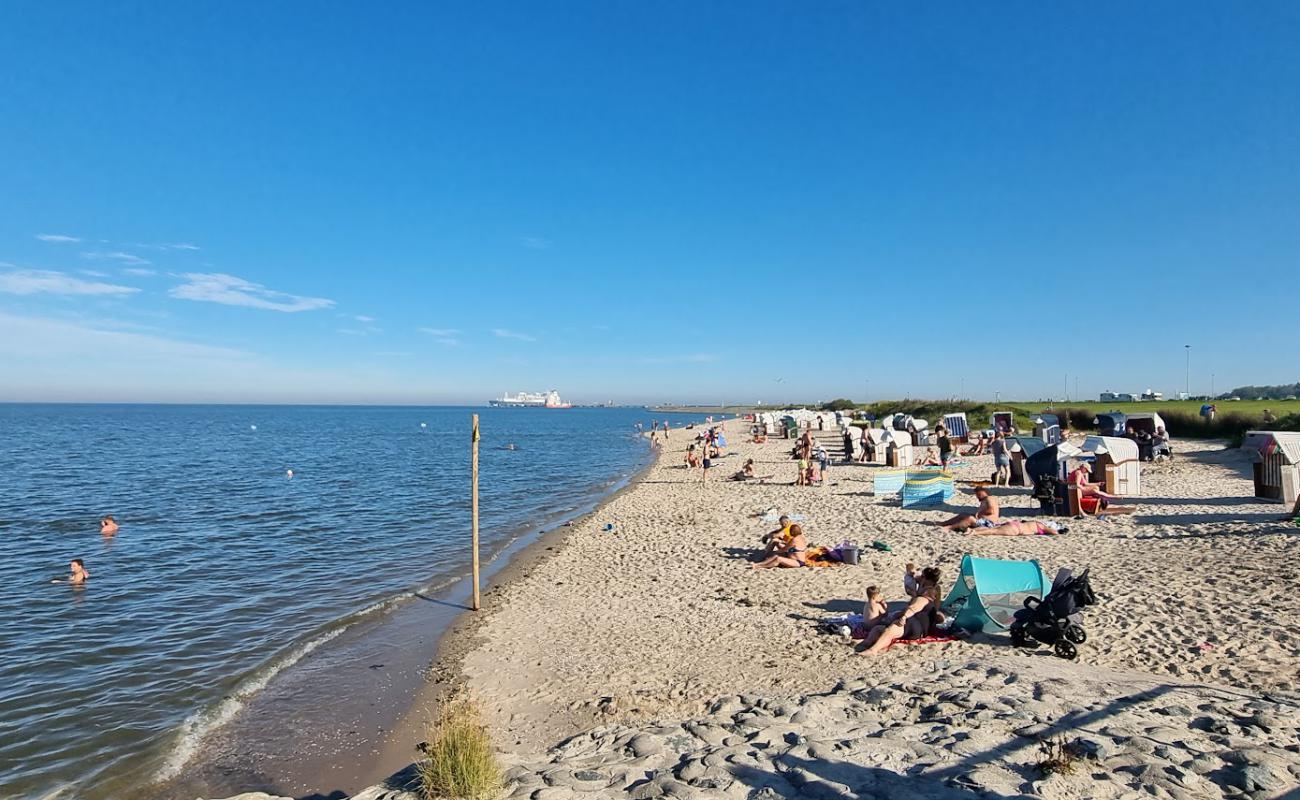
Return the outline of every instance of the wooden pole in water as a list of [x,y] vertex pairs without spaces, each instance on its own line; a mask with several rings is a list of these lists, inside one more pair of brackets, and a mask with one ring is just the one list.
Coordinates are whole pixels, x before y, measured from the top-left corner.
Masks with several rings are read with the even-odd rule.
[[479,416],[475,413],[472,417],[471,472],[472,496],[471,500],[472,554],[472,573],[473,587],[472,610],[480,610],[479,544],[479,494],[478,490],[479,478],[479,443],[480,437]]

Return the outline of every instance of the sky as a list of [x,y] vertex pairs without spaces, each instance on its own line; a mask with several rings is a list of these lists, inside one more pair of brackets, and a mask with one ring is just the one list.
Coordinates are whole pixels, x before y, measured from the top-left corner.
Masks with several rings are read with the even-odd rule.
[[1030,399],[1145,390],[1204,392],[1300,379],[1296,309],[1300,306],[1300,5],[1291,2],[1193,3],[548,2],[544,3],[110,3],[13,1],[0,4],[0,401],[480,403],[507,391],[556,389],[573,401],[742,403],[917,397]]

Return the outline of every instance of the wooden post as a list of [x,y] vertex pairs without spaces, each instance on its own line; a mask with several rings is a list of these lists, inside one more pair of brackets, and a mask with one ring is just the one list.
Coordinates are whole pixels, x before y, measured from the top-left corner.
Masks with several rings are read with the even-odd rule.
[[472,571],[473,589],[472,610],[480,610],[479,546],[479,499],[478,495],[479,473],[479,467],[478,463],[480,434],[479,423],[479,415],[473,414],[472,420],[471,471],[472,497],[471,501],[472,553]]

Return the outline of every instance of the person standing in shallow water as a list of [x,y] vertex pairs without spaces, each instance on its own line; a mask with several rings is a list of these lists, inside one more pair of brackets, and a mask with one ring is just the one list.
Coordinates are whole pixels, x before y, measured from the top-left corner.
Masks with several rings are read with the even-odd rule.
[[115,521],[113,515],[108,515],[100,519],[100,533],[106,536],[110,536],[114,534],[119,530],[119,526]]

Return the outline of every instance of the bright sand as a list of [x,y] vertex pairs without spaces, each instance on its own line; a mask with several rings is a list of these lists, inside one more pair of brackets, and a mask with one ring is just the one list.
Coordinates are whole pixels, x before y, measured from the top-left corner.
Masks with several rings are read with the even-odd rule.
[[[730,451],[701,486],[699,472],[681,467],[689,432],[677,430],[643,480],[549,543],[553,548],[485,597],[485,610],[458,632],[443,666],[458,669],[510,765],[512,796],[764,796],[888,796],[908,785],[916,796],[971,797],[974,788],[1057,797],[1123,797],[1146,785],[1156,797],[1240,796],[1273,797],[1300,783],[1300,708],[1293,693],[1300,678],[1300,529],[1276,522],[1284,508],[1253,500],[1247,457],[1219,443],[1179,441],[1174,462],[1143,466],[1143,492],[1134,515],[1070,521],[1064,536],[980,537],[944,532],[929,524],[975,503],[964,480],[985,479],[993,470],[987,455],[957,469],[958,493],[945,508],[908,509],[872,495],[872,466],[832,466],[826,487],[795,487],[789,439],[749,445],[745,422],[729,422]],[[875,659],[858,655],[847,640],[817,631],[820,617],[860,610],[869,583],[899,601],[904,563],[941,566],[945,594],[964,555],[1038,560],[1051,577],[1059,567],[1089,568],[1101,602],[1086,610],[1087,639],[1075,664],[1054,658],[1047,648],[1016,652],[1002,633],[950,644],[898,647]],[[886,541],[893,552],[866,551],[858,567],[755,571],[747,559],[773,525],[754,517],[770,509],[800,515],[813,544]],[[1036,734],[1087,734],[1103,758],[1089,768],[1042,782],[1028,765],[1038,760]],[[1027,489],[998,489],[1005,518],[1035,516]],[[751,456],[767,483],[726,481]],[[580,731],[593,731],[550,753],[547,749]]]

